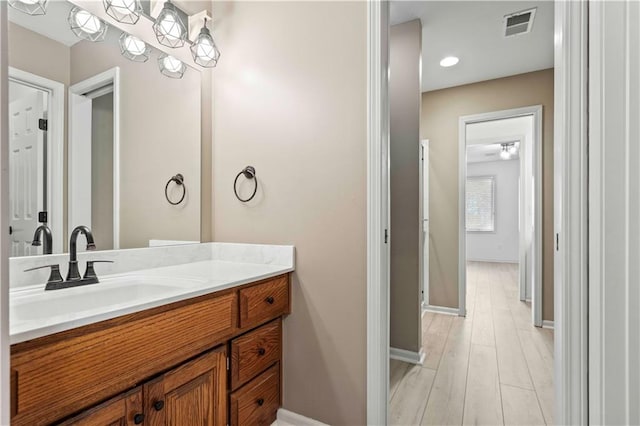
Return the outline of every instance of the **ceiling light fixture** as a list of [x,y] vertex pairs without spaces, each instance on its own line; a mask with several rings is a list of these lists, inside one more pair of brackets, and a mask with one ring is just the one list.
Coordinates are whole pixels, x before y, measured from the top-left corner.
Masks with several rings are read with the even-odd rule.
[[504,160],[507,160],[511,159],[512,154],[516,152],[511,149],[516,145],[513,143],[502,143],[501,146],[501,151],[499,154],[500,158]]
[[450,67],[455,65],[459,62],[459,58],[454,56],[447,56],[440,61],[440,66],[445,67]]
[[516,143],[511,143],[510,145],[509,143],[508,152],[513,155],[517,154],[518,148],[516,145]]
[[216,66],[220,56],[220,53],[211,35],[210,31],[206,25],[207,21],[205,17],[204,25],[191,48],[192,55],[195,63],[203,67],[211,68]]
[[149,59],[151,48],[142,40],[132,35],[123,32],[119,38],[119,42],[121,50],[121,54],[126,58],[132,61],[139,62],[145,62]]
[[153,29],[159,42],[167,47],[176,48],[184,46],[186,37],[186,28],[179,16],[174,5],[170,1],[166,1],[162,10],[153,25]]
[[182,78],[186,70],[186,66],[184,63],[172,56],[167,54],[162,54],[158,59],[158,63],[161,73],[167,77],[179,79]]
[[94,42],[104,40],[107,31],[107,27],[106,23],[94,15],[78,7],[74,7],[70,12],[68,18],[68,22],[72,31],[79,37]]
[[139,0],[103,0],[106,13],[118,22],[129,24],[133,24],[137,23],[142,12],[142,7]]
[[27,14],[32,15],[46,15],[46,6],[49,0],[8,0],[8,4],[15,9]]

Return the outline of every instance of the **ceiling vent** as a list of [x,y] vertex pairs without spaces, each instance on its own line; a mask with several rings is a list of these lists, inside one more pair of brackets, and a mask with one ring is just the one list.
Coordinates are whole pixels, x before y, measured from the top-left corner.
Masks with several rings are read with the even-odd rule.
[[504,36],[507,37],[529,33],[532,28],[536,11],[536,8],[526,10],[507,15],[503,18],[503,22]]

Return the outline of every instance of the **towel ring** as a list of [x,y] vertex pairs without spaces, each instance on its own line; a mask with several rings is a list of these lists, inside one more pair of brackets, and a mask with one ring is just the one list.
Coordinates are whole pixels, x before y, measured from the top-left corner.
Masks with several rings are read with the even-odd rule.
[[[186,186],[184,183],[184,178],[182,174],[179,173],[174,176],[170,178],[166,184],[165,189],[165,196],[168,202],[172,205],[177,205],[183,202],[186,195]],[[181,198],[176,202],[171,200],[168,195],[168,189],[171,182],[173,182],[178,185],[182,187],[183,191]]]
[[[242,202],[245,203],[252,200],[255,196],[257,192],[258,184],[258,180],[257,180],[255,168],[252,166],[247,166],[236,175],[234,182],[234,193],[237,199]],[[243,199],[240,197],[237,191],[237,181],[242,174],[245,178],[250,180],[254,180],[254,188],[253,192],[249,198]]]

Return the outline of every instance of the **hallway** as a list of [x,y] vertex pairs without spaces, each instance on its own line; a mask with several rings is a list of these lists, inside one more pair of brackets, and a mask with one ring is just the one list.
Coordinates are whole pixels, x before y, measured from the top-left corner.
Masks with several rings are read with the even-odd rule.
[[426,358],[422,367],[391,359],[390,374],[390,425],[436,425],[483,424],[530,425],[553,424],[554,391],[553,386],[553,330],[536,328],[532,325],[530,304],[518,301],[518,267],[512,264],[469,262],[467,266],[467,318],[428,312],[423,315],[423,342]]

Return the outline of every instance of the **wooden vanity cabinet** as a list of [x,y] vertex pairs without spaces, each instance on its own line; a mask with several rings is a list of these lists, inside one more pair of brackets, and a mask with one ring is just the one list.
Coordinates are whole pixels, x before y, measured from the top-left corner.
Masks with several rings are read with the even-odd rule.
[[[53,424],[91,426],[168,425],[182,426],[199,425],[216,426],[273,423],[280,403],[280,375],[282,335],[282,316],[290,313],[290,278],[288,274],[123,316],[11,346],[11,389],[12,425],[46,425]],[[232,415],[228,412],[230,405],[236,410]]]
[[142,388],[138,387],[130,391],[117,396],[106,402],[86,411],[72,419],[62,423],[61,426],[92,426],[97,425],[120,426],[132,426],[144,422]]
[[192,425],[225,426],[227,417],[226,373],[227,357],[225,347],[203,355],[145,384],[143,389],[145,416],[145,425],[152,426],[177,425]]

